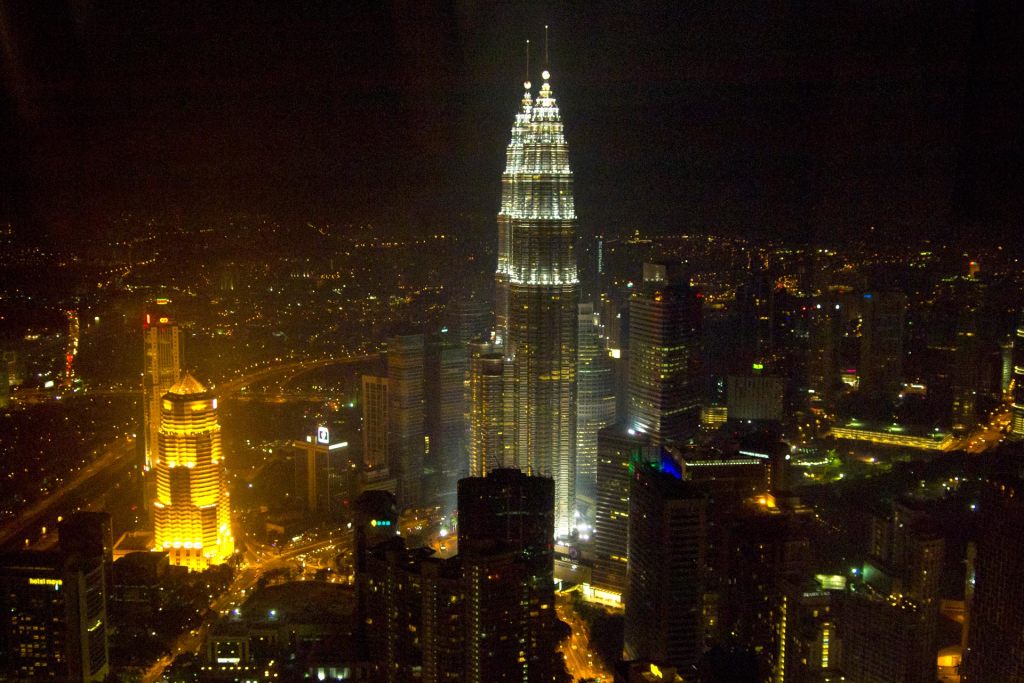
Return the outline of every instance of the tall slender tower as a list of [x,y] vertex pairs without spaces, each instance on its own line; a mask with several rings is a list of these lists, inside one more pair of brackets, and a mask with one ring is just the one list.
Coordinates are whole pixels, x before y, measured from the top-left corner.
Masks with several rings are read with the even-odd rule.
[[161,398],[162,414],[157,455],[154,462],[157,488],[154,502],[155,548],[169,552],[171,564],[186,566],[191,570],[200,570],[227,560],[234,551],[227,487],[224,470],[220,428],[217,417],[217,400],[202,384],[187,374]]
[[579,291],[575,246],[576,219],[572,188],[573,181],[560,113],[549,82],[550,74],[544,70],[542,86],[535,102],[531,102],[528,82],[507,154],[507,166],[503,181],[503,205],[498,224],[508,245],[505,257],[508,280],[508,327],[505,351],[514,361],[512,390],[513,401],[515,460],[530,472],[555,479],[555,528],[558,535],[569,533],[574,524],[575,492],[577,310]]
[[170,387],[177,382],[181,375],[182,357],[180,331],[169,310],[169,299],[157,299],[155,303],[145,314],[143,326],[144,342],[143,402],[144,414],[145,464],[147,470],[152,469],[157,452],[158,438],[161,422],[161,399]]

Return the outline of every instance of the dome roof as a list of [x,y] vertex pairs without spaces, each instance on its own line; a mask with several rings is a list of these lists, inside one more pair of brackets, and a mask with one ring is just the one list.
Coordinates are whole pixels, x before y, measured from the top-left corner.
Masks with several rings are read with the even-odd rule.
[[168,393],[180,395],[188,395],[201,394],[207,391],[206,387],[204,386],[189,373],[185,373],[168,391]]

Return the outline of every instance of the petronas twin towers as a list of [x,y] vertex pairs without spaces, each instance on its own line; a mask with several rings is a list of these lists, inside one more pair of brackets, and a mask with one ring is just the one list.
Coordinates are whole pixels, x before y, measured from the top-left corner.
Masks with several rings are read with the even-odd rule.
[[577,328],[579,285],[577,274],[573,181],[560,113],[549,83],[550,74],[544,70],[542,84],[535,100],[528,81],[512,131],[502,183],[501,209],[498,218],[498,261],[496,275],[496,337],[511,365],[508,406],[512,412],[510,422],[514,464],[532,473],[555,478],[555,528],[558,535],[568,534],[574,525],[576,468]]

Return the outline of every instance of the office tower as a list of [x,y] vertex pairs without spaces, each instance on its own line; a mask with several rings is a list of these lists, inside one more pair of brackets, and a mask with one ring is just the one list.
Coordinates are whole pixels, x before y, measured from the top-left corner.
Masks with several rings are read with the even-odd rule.
[[[515,427],[515,460],[530,472],[554,478],[556,531],[561,537],[572,530],[575,510],[576,446],[576,362],[578,283],[575,244],[576,219],[572,188],[573,181],[560,113],[546,72],[536,101],[531,102],[528,91],[513,129],[503,181],[503,207],[499,219],[499,233],[505,232],[507,266],[508,290],[508,327],[505,354],[514,359],[512,393]],[[501,251],[499,243],[499,285],[502,277]]]
[[696,664],[702,652],[704,629],[703,613],[707,532],[707,495],[699,484],[684,482],[653,464],[640,464],[633,468],[629,506],[627,589],[625,601],[624,649],[627,658],[648,661],[688,670]]
[[428,349],[425,372],[425,407],[426,425],[429,447],[428,459],[436,475],[434,497],[448,508],[453,509],[455,504],[456,482],[467,475],[468,449],[465,421],[465,381],[469,359],[465,345],[446,340],[432,340]]
[[503,466],[505,417],[504,412],[504,375],[505,361],[502,353],[482,353],[474,352],[470,362],[469,387],[469,413],[470,435],[469,477],[481,477],[494,468]]
[[1010,434],[1012,438],[1019,440],[1024,439],[1024,316],[1017,328],[1014,343],[1014,352],[1013,387],[1011,397],[1011,415]]
[[650,445],[646,436],[626,427],[624,422],[598,430],[596,489],[596,511],[593,537],[595,556],[592,578],[592,584],[597,596],[604,601],[621,604],[626,585],[631,474],[638,462],[658,462],[660,449]]
[[0,556],[0,674],[6,680],[52,680],[89,682],[106,680],[109,673],[106,581],[102,556],[84,556],[77,553],[24,551]]
[[155,468],[156,472],[156,497],[153,502],[155,526],[155,547],[169,553],[170,562],[196,571],[226,561],[234,551],[229,502],[225,477],[220,428],[217,417],[217,399],[206,388],[187,373],[162,398],[162,414]]
[[1024,551],[1020,542],[1024,535],[1024,503],[1021,498],[1022,488],[1019,480],[990,483],[981,501],[981,512],[985,517],[977,550],[973,600],[969,604],[968,639],[961,670],[964,683],[981,683],[1024,680],[1024,649],[1021,645],[1021,638],[1024,633],[1024,614],[1019,607],[1024,604]]
[[182,370],[182,348],[180,330],[169,310],[169,299],[158,299],[145,313],[143,328],[144,347],[143,390],[145,465],[147,470],[152,469],[157,453],[162,411],[162,397],[180,378]]
[[527,475],[517,470],[498,469],[481,478],[472,477],[459,481],[459,559],[463,564],[467,630],[466,641],[466,683],[481,683],[493,681],[552,681],[562,669],[561,659],[556,652],[553,567],[554,505],[556,485],[551,479]]
[[742,376],[730,375],[727,379],[727,411],[729,420],[757,422],[781,422],[783,410],[783,399],[784,383],[781,377],[763,374],[763,364],[755,363],[751,374]]
[[935,524],[924,511],[904,500],[894,504],[891,517],[876,517],[872,528],[871,551],[861,573],[863,580],[852,587],[843,604],[841,669],[850,679],[867,683],[881,683],[896,680],[912,683],[933,683],[936,677],[936,638],[939,614],[939,584],[943,563],[944,541]]
[[643,270],[643,282],[630,300],[629,359],[629,426],[639,432],[646,433],[655,444],[688,441],[696,432],[699,424],[701,390],[701,301],[691,289],[682,265],[677,263],[646,263]]
[[79,511],[70,514],[58,523],[58,542],[60,550],[66,554],[77,554],[86,558],[98,558],[103,562],[108,597],[113,592],[113,555],[114,541],[110,513],[90,511]]
[[399,481],[399,505],[404,508],[418,506],[421,502],[423,470],[425,447],[424,378],[424,338],[422,334],[405,334],[391,337],[387,341],[387,367],[389,402],[389,467]]
[[363,463],[366,468],[388,468],[390,463],[389,450],[390,409],[389,382],[387,377],[363,375],[361,380],[362,394],[362,419]]
[[592,303],[579,304],[578,351],[577,373],[578,385],[576,456],[577,474],[577,492],[582,495],[593,496],[595,492],[597,461],[598,431],[615,422],[616,401],[614,369],[605,347],[599,317]]
[[297,496],[305,502],[306,510],[312,514],[330,516],[337,515],[342,509],[344,499],[350,494],[351,488],[350,474],[352,469],[349,458],[348,441],[332,440],[331,430],[326,425],[319,425],[315,434],[307,436],[304,441],[295,441],[293,445],[298,452],[295,462]]
[[906,295],[898,292],[867,292],[862,295],[861,342],[859,370],[860,380],[860,394],[870,397],[895,398],[902,387],[903,369],[903,347],[906,303]]

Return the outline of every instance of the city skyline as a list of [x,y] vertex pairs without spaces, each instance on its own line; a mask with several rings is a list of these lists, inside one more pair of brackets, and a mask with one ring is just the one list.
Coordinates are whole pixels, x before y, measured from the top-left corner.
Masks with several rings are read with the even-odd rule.
[[1024,673],[1024,654],[1012,645],[1021,621],[1024,565],[1015,538],[1024,528],[1024,245],[1016,236],[1024,129],[1009,80],[1023,59],[1002,60],[1016,15],[987,3],[809,8],[792,0],[761,10],[662,3],[308,4],[296,8],[176,7],[81,2],[42,8],[0,3],[0,159],[0,292],[0,678],[158,683],[274,680],[349,683],[985,683]]

